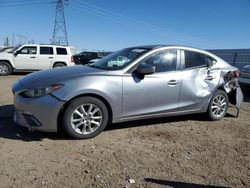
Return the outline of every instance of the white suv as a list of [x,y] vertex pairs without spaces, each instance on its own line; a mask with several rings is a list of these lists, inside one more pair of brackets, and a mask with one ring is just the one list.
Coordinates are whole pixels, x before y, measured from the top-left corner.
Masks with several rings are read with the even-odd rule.
[[67,46],[45,45],[41,45],[30,44],[26,45],[23,45],[14,49],[9,53],[0,53],[0,75],[8,75],[15,71],[28,71],[41,70],[51,68],[66,66],[70,66],[75,65],[73,59],[73,48]]

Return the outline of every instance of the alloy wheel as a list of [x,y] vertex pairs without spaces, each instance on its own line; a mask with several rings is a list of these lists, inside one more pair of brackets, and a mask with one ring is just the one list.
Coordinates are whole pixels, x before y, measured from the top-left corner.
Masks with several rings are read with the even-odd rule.
[[8,72],[8,68],[5,64],[1,64],[3,65],[0,65],[0,73],[2,74],[6,74]]
[[78,133],[81,134],[90,134],[96,131],[100,126],[102,124],[103,116],[101,109],[96,105],[91,103],[87,104],[83,104],[77,107],[73,112],[71,116],[71,125],[74,130]]
[[221,95],[217,95],[213,100],[212,103],[211,108],[213,115],[217,118],[219,118],[224,115],[225,112],[227,107],[227,101],[225,96]]

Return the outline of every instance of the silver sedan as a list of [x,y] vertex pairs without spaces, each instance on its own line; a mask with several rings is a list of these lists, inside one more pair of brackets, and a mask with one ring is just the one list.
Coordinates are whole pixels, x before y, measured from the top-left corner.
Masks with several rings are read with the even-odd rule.
[[[85,66],[78,66],[54,69],[30,74],[17,81],[13,86],[15,112],[14,119],[17,124],[27,127],[31,130],[35,130],[55,132],[61,125],[72,138],[91,138],[103,131],[108,123],[114,123],[142,119],[196,113],[206,113],[211,120],[218,120],[225,116],[230,100],[235,98],[233,95],[232,81],[236,85],[239,74],[238,69],[228,64],[218,57],[208,52],[198,49],[180,46],[155,45],[153,46],[141,46],[128,48],[115,52],[92,64]],[[225,79],[226,75],[230,72],[232,76],[229,81]]]

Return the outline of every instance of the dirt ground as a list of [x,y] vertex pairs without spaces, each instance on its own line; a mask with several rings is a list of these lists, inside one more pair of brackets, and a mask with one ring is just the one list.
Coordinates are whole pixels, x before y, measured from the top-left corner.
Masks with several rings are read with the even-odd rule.
[[[232,107],[223,120],[214,122],[208,121],[204,115],[191,115],[140,121],[111,125],[102,133],[93,139],[87,140],[72,140],[63,133],[51,133],[31,132],[14,124],[12,119],[13,113],[13,97],[11,91],[11,84],[23,75],[12,75],[5,77],[0,77],[0,187],[118,187],[190,187],[199,188],[222,187],[250,187],[250,90],[244,90],[245,100],[239,118],[232,117],[237,112]],[[129,179],[133,179],[136,183],[129,183]]]

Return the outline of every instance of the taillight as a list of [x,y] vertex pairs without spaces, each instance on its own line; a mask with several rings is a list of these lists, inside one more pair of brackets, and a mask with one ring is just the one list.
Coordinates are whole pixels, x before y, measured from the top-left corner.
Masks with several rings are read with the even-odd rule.
[[74,59],[72,55],[71,58],[71,63],[74,63]]
[[236,70],[232,72],[234,77],[236,78],[240,77],[240,70]]

